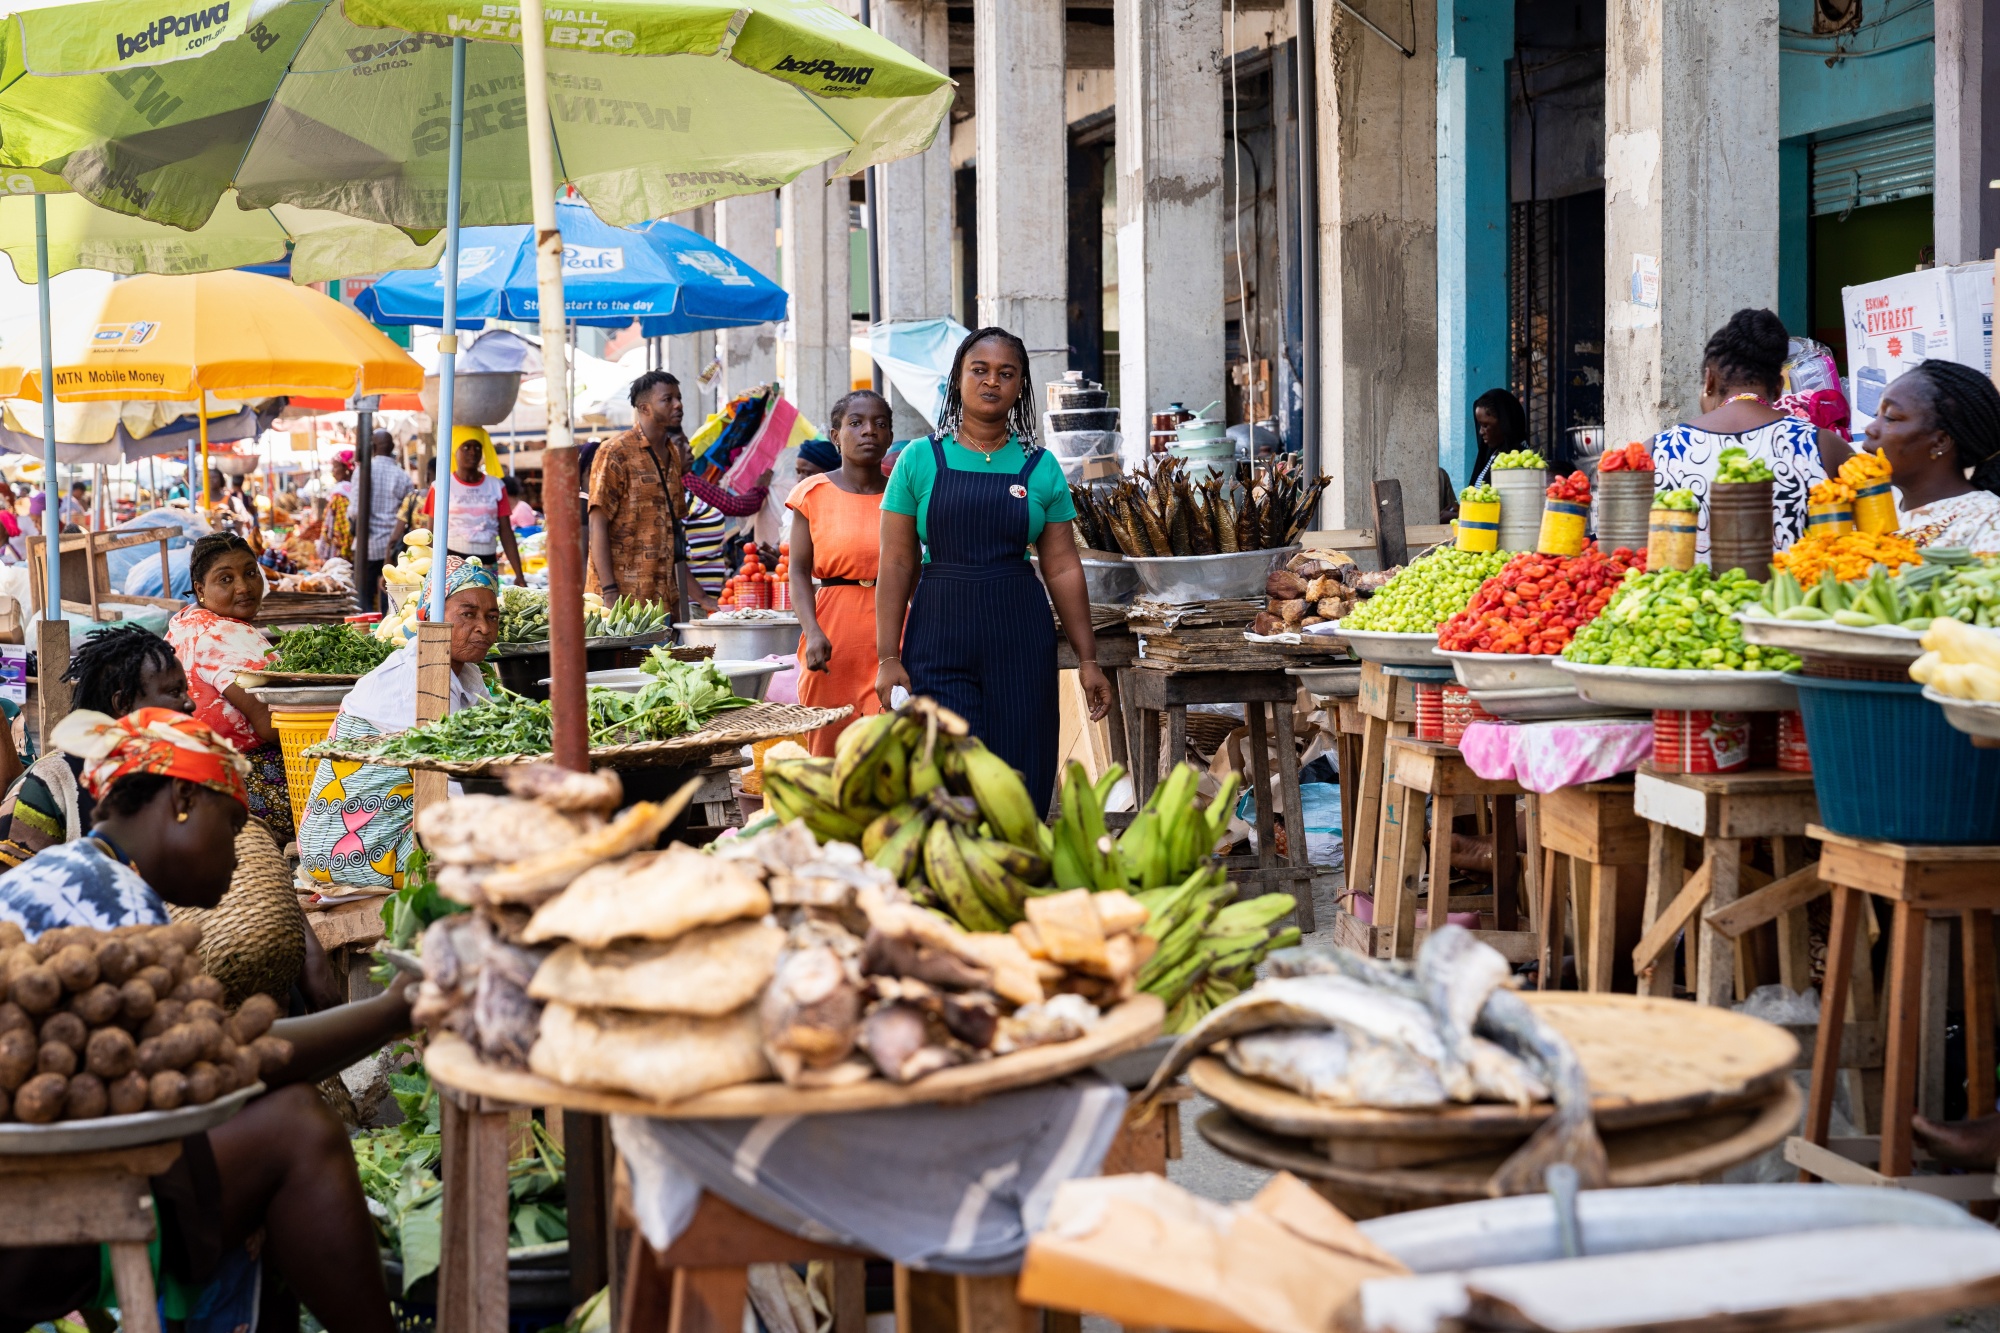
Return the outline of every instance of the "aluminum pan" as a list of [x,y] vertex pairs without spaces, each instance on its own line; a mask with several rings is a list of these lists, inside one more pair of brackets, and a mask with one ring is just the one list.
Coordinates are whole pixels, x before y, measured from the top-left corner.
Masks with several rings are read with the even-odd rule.
[[1194,603],[1260,597],[1264,595],[1267,575],[1303,549],[1297,544],[1254,551],[1184,557],[1127,557],[1125,563],[1136,575],[1145,600],[1175,604]]
[[1745,641],[1760,646],[1779,647],[1803,656],[1828,657],[1894,663],[1914,662],[1921,653],[1921,633],[1888,626],[1861,628],[1842,626],[1829,621],[1789,621],[1768,617],[1738,614],[1734,617],[1742,624]]
[[1558,688],[1574,692],[1575,684],[1553,669],[1554,656],[1540,655],[1484,653],[1444,650],[1440,648],[1437,653],[1454,667],[1459,683],[1473,690],[1522,690],[1534,688]]
[[1560,661],[1557,670],[1571,679],[1580,696],[1594,702],[1650,711],[1659,709],[1757,711],[1794,711],[1798,709],[1797,689],[1783,681],[1783,673],[1639,668]]
[[1984,738],[2000,739],[2000,703],[1965,700],[1942,694],[1932,686],[1925,685],[1922,696],[1941,707],[1950,726],[1968,735]]
[[1354,656],[1362,660],[1383,665],[1422,666],[1449,666],[1436,647],[1436,635],[1351,630],[1344,627],[1344,622],[1335,622],[1339,635],[1347,641]]
[[0,1123],[0,1155],[37,1155],[99,1151],[145,1145],[179,1139],[217,1127],[238,1112],[248,1101],[266,1090],[260,1081],[198,1106],[186,1106],[170,1111],[152,1111],[36,1125],[14,1122]]
[[1558,688],[1541,687],[1517,690],[1469,691],[1473,701],[1496,717],[1512,721],[1582,719],[1632,715],[1633,710],[1585,701],[1572,686],[1566,685]]

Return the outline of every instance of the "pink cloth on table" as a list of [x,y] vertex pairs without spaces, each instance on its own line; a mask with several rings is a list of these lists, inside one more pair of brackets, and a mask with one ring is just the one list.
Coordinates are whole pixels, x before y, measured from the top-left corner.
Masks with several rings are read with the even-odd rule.
[[1653,726],[1649,719],[1628,721],[1563,721],[1521,724],[1479,722],[1468,725],[1459,747],[1469,767],[1481,778],[1490,781],[1514,781],[1530,792],[1545,793],[1629,772],[1652,754]]

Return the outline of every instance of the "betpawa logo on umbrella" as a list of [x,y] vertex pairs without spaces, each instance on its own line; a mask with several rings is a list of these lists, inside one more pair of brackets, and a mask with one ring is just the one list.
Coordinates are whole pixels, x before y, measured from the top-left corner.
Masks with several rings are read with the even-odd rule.
[[118,59],[122,62],[142,53],[166,47],[176,38],[189,39],[182,43],[182,52],[199,49],[221,35],[220,29],[228,24],[230,13],[229,0],[185,14],[165,14],[133,33],[117,33],[115,39]]
[[128,350],[142,346],[152,338],[161,325],[155,321],[134,321],[136,322],[99,325],[93,334],[91,341],[93,350],[106,351]]

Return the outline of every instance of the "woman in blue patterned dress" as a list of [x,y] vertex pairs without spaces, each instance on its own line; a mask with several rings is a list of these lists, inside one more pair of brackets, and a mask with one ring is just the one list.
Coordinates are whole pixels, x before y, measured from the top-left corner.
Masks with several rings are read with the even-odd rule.
[[1768,309],[1739,309],[1705,346],[1700,415],[1661,432],[1651,442],[1657,492],[1690,488],[1702,504],[1696,549],[1696,560],[1706,565],[1710,539],[1707,500],[1722,449],[1739,446],[1752,458],[1767,463],[1773,471],[1773,550],[1785,550],[1804,534],[1810,488],[1835,472],[1852,451],[1840,437],[1772,406],[1780,392],[1782,367],[1788,353],[1788,336],[1780,319]]

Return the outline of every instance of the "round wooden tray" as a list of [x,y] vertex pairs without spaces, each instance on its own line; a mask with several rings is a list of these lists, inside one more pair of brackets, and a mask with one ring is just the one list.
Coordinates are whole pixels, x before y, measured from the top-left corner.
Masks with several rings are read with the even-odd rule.
[[[1784,1029],[1725,1009],[1662,998],[1575,992],[1526,992],[1522,997],[1571,1042],[1590,1079],[1598,1125],[1607,1129],[1653,1124],[1758,1100],[1786,1081],[1800,1051],[1796,1039]],[[1327,1107],[1277,1085],[1237,1074],[1218,1057],[1205,1055],[1191,1065],[1187,1076],[1195,1088],[1252,1125],[1272,1133],[1309,1139],[1339,1137],[1400,1139],[1525,1137],[1554,1110],[1546,1102],[1523,1112],[1507,1104],[1481,1103],[1398,1110]]]
[[176,1140],[214,1128],[235,1115],[248,1101],[266,1091],[261,1081],[199,1105],[186,1106],[170,1111],[151,1111],[39,1125],[10,1122],[0,1125],[0,1156],[67,1154],[128,1148]]
[[605,1114],[629,1114],[672,1119],[734,1119],[781,1115],[837,1114],[934,1102],[960,1102],[1047,1082],[1145,1046],[1159,1034],[1165,1008],[1156,997],[1140,994],[1105,1013],[1097,1028],[1081,1038],[941,1071],[904,1086],[879,1078],[841,1088],[795,1089],[776,1081],[742,1084],[716,1090],[674,1103],[655,1103],[631,1094],[563,1085],[527,1072],[485,1064],[469,1044],[449,1033],[439,1034],[427,1046],[423,1062],[433,1080],[461,1091],[525,1106],[556,1106]]
[[[1196,1124],[1201,1136],[1225,1155],[1269,1169],[1285,1170],[1318,1183],[1353,1213],[1366,1216],[1416,1207],[1429,1207],[1490,1197],[1487,1183],[1509,1154],[1501,1150],[1412,1168],[1378,1169],[1343,1167],[1314,1151],[1311,1144],[1267,1134],[1218,1109],[1204,1114]],[[1645,1187],[1701,1181],[1753,1158],[1783,1141],[1798,1126],[1803,1100],[1795,1084],[1786,1078],[1773,1093],[1756,1102],[1656,1126],[1610,1131],[1603,1136],[1610,1167],[1608,1187]]]

